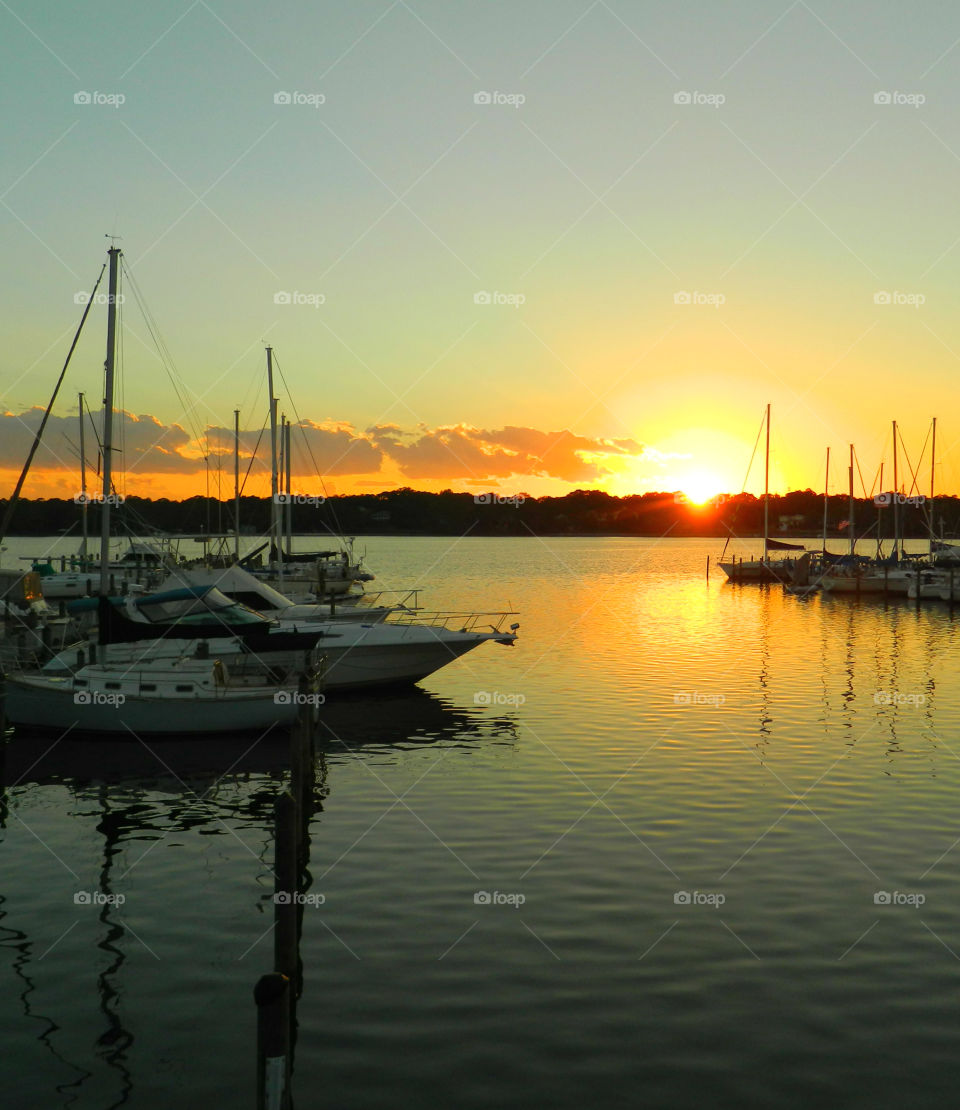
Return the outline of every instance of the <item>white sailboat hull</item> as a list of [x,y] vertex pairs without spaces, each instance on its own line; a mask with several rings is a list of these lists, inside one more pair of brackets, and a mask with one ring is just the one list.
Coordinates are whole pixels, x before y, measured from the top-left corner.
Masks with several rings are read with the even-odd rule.
[[206,733],[234,733],[254,730],[261,731],[273,725],[287,726],[296,719],[299,707],[290,693],[287,701],[277,700],[278,687],[260,687],[248,690],[231,689],[201,692],[188,697],[152,697],[131,692],[123,695],[125,700],[119,704],[101,690],[87,690],[88,700],[77,702],[78,692],[71,678],[29,674],[8,675],[6,694],[6,716],[9,723],[16,726],[48,730],[143,736]]
[[790,564],[787,560],[777,561],[759,559],[755,560],[745,560],[726,561],[718,564],[731,582],[791,582]]

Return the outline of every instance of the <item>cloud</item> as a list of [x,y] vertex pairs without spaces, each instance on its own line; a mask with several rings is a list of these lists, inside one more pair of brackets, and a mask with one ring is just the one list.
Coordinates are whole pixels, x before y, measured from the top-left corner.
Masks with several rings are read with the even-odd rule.
[[[314,478],[318,473],[322,476],[369,474],[378,473],[383,462],[383,453],[370,439],[357,433],[350,423],[328,421],[321,424],[306,420],[293,424],[291,435],[292,474]],[[258,469],[269,469],[270,438],[268,429],[262,433],[241,431],[240,440],[241,454],[247,461],[256,448],[258,458]],[[232,458],[234,435],[233,428],[209,428],[205,434],[212,454]]]
[[[123,411],[116,414],[114,424],[114,447],[123,454],[123,468],[129,471],[190,474],[202,468],[202,459],[183,451],[191,445],[191,437],[179,424],[164,425],[151,415],[137,415]],[[65,470],[80,475],[78,417],[51,414],[33,464],[39,470]],[[18,470],[23,466],[43,416],[43,409],[38,406],[17,414],[7,411],[0,414],[0,468]],[[88,469],[96,469],[99,452],[100,420],[85,423],[85,447]]]
[[418,432],[406,432],[394,425],[380,425],[370,429],[371,439],[397,464],[404,475],[410,478],[452,478],[480,480],[524,475],[556,478],[571,482],[594,481],[612,472],[603,462],[611,456],[631,456],[641,453],[643,446],[631,439],[599,439],[580,436],[566,430],[551,432],[520,426],[508,426],[498,430],[483,430],[464,424],[429,429],[423,425]]
[[[631,438],[607,439],[582,436],[567,430],[548,432],[525,426],[509,425],[499,429],[481,429],[465,423],[409,430],[395,424],[380,424],[362,433],[346,422],[303,420],[293,425],[293,472],[299,479],[321,476],[361,476],[386,479],[398,469],[403,478],[482,483],[517,477],[545,477],[573,483],[594,483],[612,472],[611,461],[644,455],[645,448]],[[197,440],[178,423],[165,424],[153,415],[120,411],[115,417],[115,471],[133,482],[148,475],[202,475],[208,454],[212,465],[233,469],[234,428],[212,425]],[[75,484],[79,474],[79,430],[76,415],[51,417],[34,464],[36,470],[60,472]],[[0,469],[18,471],[25,460],[43,411],[38,406],[20,413],[0,412]],[[240,433],[241,468],[245,473],[255,453],[254,471],[264,474],[269,464],[269,431],[242,429]],[[86,440],[88,471],[96,470],[99,451],[98,434],[88,422]]]

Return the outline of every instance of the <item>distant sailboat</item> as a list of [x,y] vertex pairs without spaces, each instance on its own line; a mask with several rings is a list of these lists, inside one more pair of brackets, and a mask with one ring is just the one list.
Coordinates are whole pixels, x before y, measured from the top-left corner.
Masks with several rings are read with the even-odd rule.
[[771,539],[769,533],[769,472],[770,450],[770,404],[767,403],[765,415],[766,443],[765,452],[765,484],[763,502],[764,509],[763,520],[763,555],[761,559],[733,559],[727,562],[724,557],[729,541],[724,545],[724,551],[718,563],[730,582],[779,582],[790,581],[790,574],[794,560],[771,560],[769,556],[770,551],[804,550],[803,545],[797,545]]

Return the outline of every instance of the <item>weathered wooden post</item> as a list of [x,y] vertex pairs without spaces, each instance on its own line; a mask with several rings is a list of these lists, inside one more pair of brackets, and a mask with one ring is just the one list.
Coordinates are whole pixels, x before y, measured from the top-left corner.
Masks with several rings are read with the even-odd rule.
[[290,1035],[290,983],[287,976],[275,972],[261,976],[255,987],[254,996],[257,1008],[257,1110],[288,1110],[291,1106],[290,1084],[291,1068]]
[[706,580],[709,584],[710,570],[710,557],[708,554],[706,561]]

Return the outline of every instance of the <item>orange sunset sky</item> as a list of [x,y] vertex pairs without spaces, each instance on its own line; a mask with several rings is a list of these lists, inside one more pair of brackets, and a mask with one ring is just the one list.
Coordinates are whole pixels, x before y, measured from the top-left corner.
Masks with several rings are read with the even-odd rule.
[[[817,13],[805,4],[585,5],[559,0],[519,4],[348,4],[333,10],[295,2],[274,10],[243,0],[216,14],[210,7],[66,6],[46,0],[1,17],[0,51],[10,96],[2,123],[3,346],[0,356],[0,470],[11,489],[114,234],[123,252],[119,487],[129,496],[232,495],[233,410],[240,409],[245,470],[267,417],[264,345],[277,353],[279,408],[295,422],[292,483],[298,491],[356,492],[399,487],[550,494],[591,486],[615,493],[682,490],[697,498],[742,489],[766,403],[772,403],[771,488],[823,488],[825,448],[832,448],[831,489],[846,490],[848,445],[854,443],[866,493],[892,486],[892,420],[900,422],[900,486],[930,491],[930,419],[938,417],[935,487],[960,493],[960,428],[953,403],[960,359],[957,264],[960,253],[960,122],[956,65],[960,10],[851,2]],[[87,434],[87,467],[96,470],[106,307],[94,305],[24,496],[72,496],[79,489],[78,391],[95,413]],[[264,435],[245,492],[269,492]],[[762,451],[746,488],[763,489]]]

